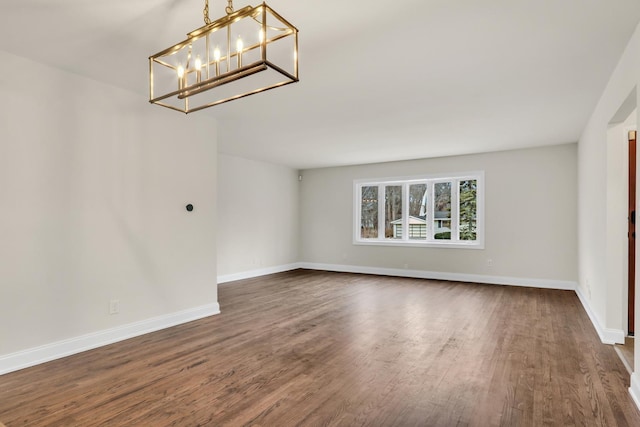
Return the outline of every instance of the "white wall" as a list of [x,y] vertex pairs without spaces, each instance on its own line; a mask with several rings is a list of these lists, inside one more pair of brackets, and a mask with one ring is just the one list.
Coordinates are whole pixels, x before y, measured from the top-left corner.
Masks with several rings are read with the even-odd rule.
[[[97,344],[103,337],[99,331],[111,330],[108,340],[120,339],[117,328],[204,306],[210,314],[217,308],[215,215],[217,151],[215,124],[210,118],[184,115],[149,104],[144,97],[5,53],[0,52],[0,267],[0,370],[11,370],[37,346],[51,345],[42,357],[55,358],[58,342],[98,333],[90,341],[65,342],[64,352]],[[109,300],[120,300],[120,314],[108,315]],[[187,202],[196,205],[192,214],[184,210]],[[138,332],[150,325],[138,325]]]
[[218,165],[218,271],[220,282],[276,271],[298,261],[299,217],[299,190],[298,171],[288,167],[219,154]]
[[[607,133],[608,125],[628,96],[640,84],[640,25],[632,37],[606,87],[579,140],[578,149],[579,194],[578,201],[579,290],[604,329],[615,329],[617,320],[620,316],[619,292],[607,281],[607,240],[606,236],[607,212],[607,175],[608,158]],[[636,403],[640,405],[640,381],[636,372],[632,376],[632,390]],[[640,345],[636,339],[635,366],[640,366]],[[640,316],[638,292],[636,292],[636,330]]]
[[[577,276],[576,233],[576,144],[484,154],[345,167],[304,170],[301,191],[301,260],[310,263],[359,266],[379,268],[455,273],[470,275],[574,282]],[[353,180],[359,179],[473,171],[485,170],[485,217],[486,233],[484,250],[466,249],[388,247],[353,245]],[[493,261],[492,266],[487,265],[488,258]]]

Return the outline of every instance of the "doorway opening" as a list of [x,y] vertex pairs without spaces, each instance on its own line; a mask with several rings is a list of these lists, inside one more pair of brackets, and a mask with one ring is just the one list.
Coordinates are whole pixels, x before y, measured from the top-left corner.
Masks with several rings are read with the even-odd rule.
[[612,328],[617,324],[621,333],[615,348],[627,368],[631,373],[634,367],[635,339],[635,304],[636,284],[640,270],[636,271],[636,207],[638,194],[636,190],[637,170],[636,132],[637,122],[637,92],[635,87],[611,120],[607,132],[607,193],[606,197],[607,213],[607,246],[606,250],[607,262],[607,289],[608,307],[610,311],[609,322]]

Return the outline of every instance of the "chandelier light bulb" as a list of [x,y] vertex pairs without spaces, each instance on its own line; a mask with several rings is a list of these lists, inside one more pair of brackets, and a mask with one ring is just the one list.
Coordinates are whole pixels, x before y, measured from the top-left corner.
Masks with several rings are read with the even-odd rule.
[[184,89],[185,85],[185,70],[182,65],[179,65],[177,69],[178,83],[178,89],[180,90]]
[[202,78],[202,70],[201,72],[202,65],[202,61],[199,55],[198,55],[195,60],[196,78],[196,82],[199,83],[201,82]]
[[238,36],[237,43],[236,42],[237,52],[237,67],[240,68],[242,67],[242,56],[243,46],[243,42],[240,36]]
[[220,73],[220,66],[219,61],[220,63],[221,54],[220,50],[217,46],[214,50],[213,55],[215,63],[215,74],[217,77]]

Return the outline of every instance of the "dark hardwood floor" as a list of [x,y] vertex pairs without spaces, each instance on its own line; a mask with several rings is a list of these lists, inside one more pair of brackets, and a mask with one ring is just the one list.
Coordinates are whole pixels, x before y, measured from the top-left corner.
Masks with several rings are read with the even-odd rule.
[[0,421],[8,426],[229,426],[360,425],[383,426],[529,426],[554,425],[607,426],[640,426],[640,415],[628,393],[628,375],[612,346],[602,345],[574,292],[297,270],[218,286],[222,314],[6,375],[0,377]]

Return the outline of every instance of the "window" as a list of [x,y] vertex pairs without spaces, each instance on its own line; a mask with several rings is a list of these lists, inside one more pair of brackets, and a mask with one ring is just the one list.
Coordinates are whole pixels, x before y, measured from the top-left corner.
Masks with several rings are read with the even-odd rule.
[[354,240],[355,244],[483,248],[483,171],[464,174],[387,179],[383,180],[358,180],[354,182],[355,207]]

